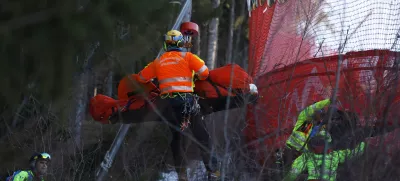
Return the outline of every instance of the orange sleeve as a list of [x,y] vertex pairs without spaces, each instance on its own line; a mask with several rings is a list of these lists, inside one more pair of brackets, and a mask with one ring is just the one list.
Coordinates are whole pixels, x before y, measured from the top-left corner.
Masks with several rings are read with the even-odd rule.
[[155,66],[156,65],[152,62],[148,64],[143,70],[138,73],[139,77],[139,82],[146,83],[150,81],[152,79],[156,77]]
[[191,53],[189,53],[187,57],[188,59],[189,64],[189,68],[195,72],[198,76],[200,80],[204,80],[209,76],[209,72],[208,68],[205,64],[203,60],[196,55]]

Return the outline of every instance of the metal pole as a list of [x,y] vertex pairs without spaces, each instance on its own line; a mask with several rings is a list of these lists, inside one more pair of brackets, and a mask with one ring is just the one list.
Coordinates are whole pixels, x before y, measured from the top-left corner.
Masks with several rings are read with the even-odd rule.
[[[107,175],[108,173],[108,169],[111,168],[112,164],[113,161],[130,127],[130,124],[122,124],[112,144],[110,149],[107,151],[103,161],[100,165],[100,166],[96,172],[96,177],[97,177],[96,181],[103,181]],[[183,19],[187,13],[187,11],[192,9],[191,8],[192,0],[185,0],[185,2],[180,13],[177,18],[174,25],[173,25],[172,29],[178,29]],[[163,49],[161,49],[158,54],[157,58],[163,53]]]
[[103,161],[100,165],[100,168],[96,171],[97,181],[103,181],[107,175],[108,173],[108,169],[111,168],[113,160],[114,160],[115,156],[117,153],[130,127],[130,124],[122,124],[111,146],[111,149],[107,151]]

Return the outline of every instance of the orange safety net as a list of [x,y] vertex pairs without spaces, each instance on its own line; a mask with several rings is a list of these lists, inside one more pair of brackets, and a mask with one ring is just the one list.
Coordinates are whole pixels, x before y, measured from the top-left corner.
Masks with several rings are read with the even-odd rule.
[[[384,109],[388,102],[393,101],[389,112],[390,116],[399,110],[394,108],[400,99],[395,79],[394,61],[400,50],[400,45],[398,39],[400,30],[398,26],[400,19],[399,14],[400,2],[379,0],[363,1],[350,0],[346,1],[336,0],[319,1],[309,0],[300,1],[290,0],[282,0],[274,3],[270,6],[258,2],[258,6],[250,11],[249,26],[249,71],[257,85],[261,98],[256,106],[249,106],[247,118],[249,126],[244,130],[249,143],[253,143],[253,147],[259,149],[266,148],[270,150],[282,147],[291,132],[299,112],[307,106],[314,102],[328,97],[329,93],[335,86],[336,71],[339,54],[343,55],[340,62],[342,66],[338,93],[341,108],[356,112],[362,120],[383,118]],[[396,93],[393,98],[392,93]],[[263,141],[254,141],[258,139]]]

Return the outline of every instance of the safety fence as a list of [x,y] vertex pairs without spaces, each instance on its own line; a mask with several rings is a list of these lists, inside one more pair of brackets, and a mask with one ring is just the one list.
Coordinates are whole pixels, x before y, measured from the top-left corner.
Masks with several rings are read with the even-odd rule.
[[[347,0],[332,0],[320,1],[308,0],[302,1],[290,0],[276,1],[248,1],[250,18],[249,27],[249,71],[255,80],[262,98],[256,106],[249,106],[247,118],[248,122],[246,133],[249,142],[260,141],[254,147],[260,149],[267,146],[269,150],[283,146],[292,129],[300,111],[312,103],[329,97],[335,86],[335,77],[340,75],[338,91],[337,95],[340,109],[356,112],[364,122],[384,118],[385,109],[389,109],[387,117],[397,117],[399,96],[398,81],[398,62],[400,47],[398,41],[400,29],[400,1],[374,0],[367,1]],[[340,74],[336,73],[340,61]]]

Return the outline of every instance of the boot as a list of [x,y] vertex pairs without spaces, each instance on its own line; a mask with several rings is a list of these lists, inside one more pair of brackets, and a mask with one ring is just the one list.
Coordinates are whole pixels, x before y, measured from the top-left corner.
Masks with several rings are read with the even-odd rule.
[[178,181],[188,181],[188,176],[187,178],[186,174],[179,174],[179,176]]
[[183,167],[179,169],[178,176],[178,181],[187,181],[189,180],[187,176],[186,167]]
[[221,175],[221,174],[218,170],[216,171],[208,171],[208,181],[216,181],[220,179]]

